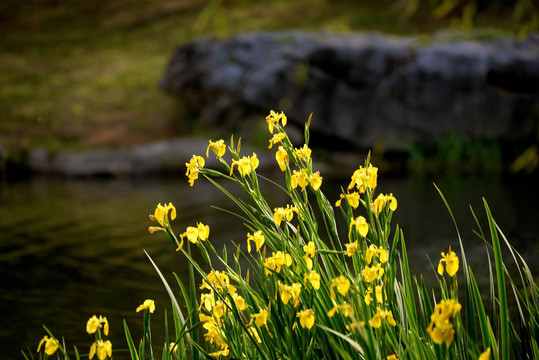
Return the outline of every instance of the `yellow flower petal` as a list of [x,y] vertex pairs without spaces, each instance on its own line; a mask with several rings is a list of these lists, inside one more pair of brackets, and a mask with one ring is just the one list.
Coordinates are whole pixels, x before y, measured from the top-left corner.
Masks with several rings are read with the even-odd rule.
[[140,311],[148,309],[151,312],[149,313],[153,313],[155,310],[155,305],[154,300],[148,299],[146,299],[143,304],[139,305],[136,310],[136,312],[140,312]]
[[491,351],[490,347],[478,357],[478,360],[489,360],[490,358]]

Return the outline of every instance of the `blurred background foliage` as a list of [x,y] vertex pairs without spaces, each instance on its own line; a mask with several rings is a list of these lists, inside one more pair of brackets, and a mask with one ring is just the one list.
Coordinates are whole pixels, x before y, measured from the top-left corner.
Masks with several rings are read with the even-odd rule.
[[[209,35],[223,37],[243,32],[296,28],[337,32],[374,31],[401,35],[405,34],[428,37],[442,29],[449,30],[452,36],[481,39],[509,36],[523,37],[530,32],[538,30],[538,6],[533,0],[390,0],[368,1],[336,0],[279,0],[270,2],[249,0],[106,0],[83,1],[77,0],[3,0],[0,4],[0,84],[0,151],[13,162],[22,161],[26,150],[41,146],[52,152],[63,150],[142,143],[173,136],[192,135],[199,115],[191,113],[178,102],[160,92],[158,82],[174,49],[199,36]],[[420,158],[423,150],[416,148],[415,159]]]

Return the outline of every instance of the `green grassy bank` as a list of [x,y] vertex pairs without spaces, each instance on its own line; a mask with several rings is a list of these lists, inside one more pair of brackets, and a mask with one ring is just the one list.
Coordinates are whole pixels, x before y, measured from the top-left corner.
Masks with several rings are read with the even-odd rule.
[[[374,30],[399,34],[430,34],[455,22],[455,16],[437,18],[432,15],[432,8],[424,1],[407,20],[400,15],[407,1],[383,0],[378,2],[285,0],[270,2],[233,0],[212,2],[199,0],[175,1],[125,0],[84,2],[73,0],[52,1],[32,0],[23,2],[7,0],[0,5],[0,84],[0,141],[9,159],[17,163],[27,149],[39,146],[52,151],[141,143],[164,137],[189,134],[190,129],[185,124],[196,119],[196,115],[189,114],[176,101],[159,91],[158,81],[174,48],[202,35],[209,34],[223,36],[249,31],[291,28],[322,29],[333,31]],[[475,26],[489,29],[486,34],[514,34],[518,29],[512,18],[511,6],[484,10],[475,18]]]

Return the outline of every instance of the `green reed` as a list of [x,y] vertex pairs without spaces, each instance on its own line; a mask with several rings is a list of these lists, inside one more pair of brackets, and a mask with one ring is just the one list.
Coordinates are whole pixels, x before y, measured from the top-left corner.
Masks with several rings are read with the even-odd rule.
[[[256,153],[241,154],[241,141],[210,141],[205,156],[194,155],[188,163],[186,175],[191,186],[201,177],[215,185],[237,206],[237,212],[227,212],[241,219],[245,227],[245,236],[230,255],[225,248],[219,252],[211,243],[209,225],[199,222],[178,233],[173,231],[171,223],[177,216],[174,204],[158,204],[150,219],[158,224],[149,227],[150,233],[164,233],[189,264],[189,280],[186,284],[175,274],[177,284],[169,285],[157,266],[148,255],[171,299],[172,314],[165,314],[165,340],[159,357],[152,342],[150,318],[156,306],[149,298],[137,310],[143,313],[143,337],[137,344],[124,321],[128,350],[114,350],[103,336],[108,334],[108,324],[103,317],[88,320],[87,332],[96,336],[88,357],[103,360],[124,353],[135,359],[317,359],[539,359],[538,336],[539,293],[537,285],[525,261],[511,246],[495,222],[486,201],[484,205],[489,230],[484,233],[479,222],[477,235],[482,238],[494,257],[494,267],[490,267],[490,297],[484,300],[465,255],[465,249],[449,205],[439,189],[440,195],[455,223],[459,241],[443,249],[436,271],[439,287],[431,288],[419,277],[410,273],[404,236],[401,228],[392,225],[392,214],[398,210],[397,198],[392,194],[377,193],[378,169],[367,159],[354,173],[338,199],[327,199],[322,192],[323,178],[314,168],[309,145],[310,117],[305,126],[305,144],[295,148],[284,129],[287,122],[286,114],[271,111],[266,119],[270,136],[269,148],[275,148],[275,159],[284,177],[281,184],[257,174],[259,160]],[[55,354],[68,359],[64,345],[49,332],[40,345],[39,359]],[[287,196],[284,203],[274,204],[262,195],[262,186],[275,186]],[[502,259],[502,244],[506,247],[519,269],[518,278],[511,277]],[[222,169],[205,168],[205,158],[216,156]],[[508,313],[508,294],[512,294],[517,305],[518,314]],[[192,258],[192,251],[198,251],[205,263],[200,264]],[[232,195],[230,186],[242,188],[243,196]],[[344,217],[346,228],[337,227],[337,216]],[[173,323],[174,332],[169,332],[168,319]],[[181,293],[182,301],[177,300],[177,288]],[[30,351],[24,358],[34,358]]]

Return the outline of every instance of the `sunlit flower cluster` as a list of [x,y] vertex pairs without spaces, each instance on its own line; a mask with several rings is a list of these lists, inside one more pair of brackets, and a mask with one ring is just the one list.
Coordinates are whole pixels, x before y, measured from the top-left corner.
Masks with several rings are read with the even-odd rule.
[[99,315],[99,319],[96,315],[94,315],[87,321],[86,330],[88,334],[92,334],[96,333],[99,329],[103,329],[104,335],[108,336],[109,332],[109,324],[106,317],[100,316]]
[[295,149],[294,153],[298,161],[309,162],[311,159],[312,150],[305,144],[301,147]]
[[379,262],[383,264],[387,262],[388,260],[388,254],[386,250],[382,248],[378,248],[376,245],[372,244],[367,248],[365,255],[365,260],[367,264],[371,264],[373,260],[373,258],[377,257]]
[[[377,303],[380,304],[383,302],[383,288],[381,285],[377,285],[376,287],[375,285],[375,298]],[[370,304],[372,300],[372,296],[373,290],[371,286],[369,286],[365,292],[365,296],[364,300],[367,305],[371,305]]]
[[319,172],[309,174],[305,168],[300,171],[294,169],[290,179],[291,188],[295,189],[299,186],[303,190],[310,185],[314,190],[318,190],[322,183],[322,178]]
[[287,204],[286,208],[280,207],[274,209],[274,216],[273,214],[274,221],[277,226],[280,226],[283,219],[284,219],[289,222],[292,220],[294,213],[298,213],[298,209],[293,205],[292,206],[288,205]]
[[[501,357],[494,337],[483,345],[467,334],[458,315],[460,310],[458,281],[459,258],[451,249],[441,254],[437,269],[438,274],[453,277],[450,281],[440,280],[441,298],[454,297],[436,304],[427,328],[423,320],[428,313],[434,292],[430,292],[423,282],[415,281],[417,292],[413,288],[401,230],[391,226],[392,216],[398,205],[394,194],[376,194],[378,168],[370,164],[370,156],[353,174],[349,183],[333,206],[320,190],[323,178],[318,171],[313,171],[312,152],[308,145],[310,117],[305,128],[305,144],[295,148],[283,128],[287,123],[287,115],[272,110],[266,118],[269,134],[269,149],[276,148],[275,159],[286,183],[261,176],[255,171],[260,165],[257,155],[244,156],[240,155],[241,139],[227,147],[224,140],[210,141],[206,149],[206,159],[213,153],[224,170],[206,169],[204,157],[194,155],[186,165],[190,187],[201,173],[232,199],[242,212],[238,216],[249,231],[238,243],[232,238],[236,251],[232,254],[225,246],[222,257],[208,240],[211,228],[199,221],[176,237],[169,223],[177,217],[175,205],[159,203],[150,218],[159,225],[149,227],[149,232],[164,231],[187,260],[189,268],[189,287],[177,276],[188,314],[185,318],[173,294],[173,316],[176,339],[171,332],[163,345],[163,359],[176,360],[192,357],[242,359],[327,358],[350,354],[350,358],[373,358],[382,359],[456,357],[459,353],[478,360],[489,360],[493,345],[494,357]],[[104,338],[110,332],[106,317],[93,315],[87,322],[86,331],[96,337],[89,350],[89,359],[109,360],[112,356],[112,343]],[[137,351],[125,324],[131,358],[154,357],[149,327],[150,317],[155,311],[155,301],[147,299],[135,309],[144,316],[144,334]],[[60,342],[50,334],[40,341],[38,348],[40,358],[64,351]],[[226,190],[220,181],[231,181],[245,191],[246,199]],[[263,195],[268,182],[283,192],[267,200]],[[445,350],[453,344],[457,331],[466,341],[456,341],[458,349]],[[192,248],[198,250],[206,264],[198,264]],[[344,216],[342,224],[335,217],[335,209]],[[195,270],[202,279],[198,290],[195,285],[199,282]],[[465,342],[473,345],[465,349]],[[165,283],[168,293],[172,289]]]
[[377,173],[378,169],[370,164],[366,168],[362,166],[354,172],[351,177],[351,181],[348,187],[349,190],[355,187],[360,194],[364,194],[367,188],[373,190],[377,187]]
[[208,239],[210,231],[210,230],[209,226],[202,223],[197,223],[197,227],[191,226],[187,227],[187,228],[184,233],[180,235],[182,239],[187,238],[191,243],[196,244],[200,241],[204,241]]
[[427,329],[427,331],[434,343],[439,344],[445,343],[448,348],[453,341],[455,332],[452,320],[461,309],[462,306],[453,299],[441,300],[441,302],[436,305],[433,313],[430,318],[430,323]]
[[335,316],[336,312],[342,313],[340,314],[345,317],[350,317],[354,315],[354,310],[352,306],[345,301],[341,304],[336,304],[333,308],[328,311],[327,316],[331,317]]
[[291,285],[283,284],[279,281],[278,283],[281,301],[286,305],[290,302],[296,308],[299,304],[299,296],[301,292],[302,286],[300,283],[292,283]]
[[290,254],[279,251],[272,253],[272,256],[265,259],[264,264],[266,271],[266,276],[274,272],[280,273],[283,266],[287,266],[288,267],[292,265],[292,258]]
[[100,330],[103,329],[103,334],[108,337],[109,331],[109,324],[106,317],[93,315],[87,322],[86,328],[87,334],[96,334],[95,342],[91,345],[89,353],[89,358],[92,359],[96,355],[99,360],[104,360],[108,358],[112,357],[112,343],[108,340],[102,340]]
[[89,354],[89,359],[91,360],[96,355],[99,360],[104,360],[108,357],[112,357],[112,343],[108,340],[96,340],[91,346]]
[[396,326],[396,321],[394,320],[392,312],[387,310],[382,310],[382,309],[378,307],[376,313],[368,322],[371,327],[376,328],[380,328],[382,324],[382,320],[386,320],[388,324],[392,326]]
[[243,297],[237,292],[237,288],[230,283],[230,277],[224,272],[212,270],[202,282],[200,289],[210,291],[207,293],[202,293],[200,297],[200,305],[199,310],[203,308],[207,313],[199,313],[199,320],[203,323],[203,327],[206,331],[204,337],[210,344],[214,344],[219,350],[212,353],[211,357],[228,356],[229,350],[229,346],[223,328],[223,318],[228,310],[233,306],[239,311],[247,310],[248,307]]

